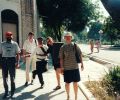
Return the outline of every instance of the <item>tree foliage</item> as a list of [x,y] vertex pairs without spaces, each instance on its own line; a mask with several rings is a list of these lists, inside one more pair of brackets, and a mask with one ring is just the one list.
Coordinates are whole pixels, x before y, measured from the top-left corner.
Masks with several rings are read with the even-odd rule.
[[91,24],[90,31],[88,33],[88,38],[91,39],[99,39],[100,35],[99,37],[100,33],[99,32],[102,28],[102,23],[98,21],[96,22],[92,22]]
[[104,33],[106,33],[106,36],[109,38],[107,39],[111,41],[111,44],[113,44],[113,41],[117,40],[119,37],[119,31],[116,27],[115,21],[110,17],[109,17],[105,20],[104,25]]
[[51,30],[53,33],[56,39],[57,38],[60,42],[61,38],[61,27],[65,26],[65,28],[66,30],[75,32],[75,33],[83,30],[88,21],[93,17],[94,13],[94,8],[95,8],[93,4],[90,1],[92,0],[37,0],[37,5],[40,17],[42,18],[43,22],[43,24],[44,28],[48,29],[52,29]]

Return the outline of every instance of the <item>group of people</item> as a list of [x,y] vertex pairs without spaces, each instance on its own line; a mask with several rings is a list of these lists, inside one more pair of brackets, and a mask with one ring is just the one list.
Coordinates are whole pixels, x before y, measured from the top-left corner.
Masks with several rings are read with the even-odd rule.
[[[60,78],[60,74],[62,74],[64,78],[66,92],[67,94],[67,99],[69,100],[70,96],[69,97],[70,89],[70,83],[73,82],[74,92],[75,96],[75,100],[77,100],[78,84],[78,83],[80,80],[79,64],[77,63],[75,54],[76,50],[81,60],[81,70],[85,69],[84,68],[82,58],[82,53],[79,47],[76,44],[76,49],[72,41],[72,34],[69,32],[66,33],[64,37],[65,41],[65,43],[61,46],[59,52],[58,50],[58,55],[59,59],[56,59],[59,61],[54,61],[54,52],[55,54],[54,47],[54,43],[55,43],[52,37],[47,37],[46,42],[48,43],[46,44],[43,43],[43,38],[41,37],[34,39],[34,35],[33,31],[28,33],[28,37],[25,41],[23,45],[23,52],[22,56],[25,62],[26,68],[26,81],[24,85],[24,86],[28,86],[30,79],[32,85],[34,82],[35,76],[38,75],[38,78],[41,85],[40,88],[43,88],[45,83],[44,82],[43,76],[42,73],[44,72],[44,68],[47,64],[47,58],[50,53],[51,55],[52,60],[56,75],[57,82],[57,86],[53,89],[56,90],[61,89]],[[18,42],[13,41],[13,36],[12,32],[6,32],[5,37],[6,37],[6,41],[2,42],[0,45],[0,54],[2,59],[1,60],[2,71],[3,79],[3,83],[5,91],[5,93],[3,97],[3,99],[7,98],[9,95],[9,91],[7,82],[8,80],[8,73],[9,71],[11,82],[11,92],[10,97],[12,98],[15,92],[15,68],[19,68],[20,54],[20,48],[17,43]],[[30,66],[32,66],[32,75],[31,80],[29,74],[30,70]]]
[[90,45],[91,55],[94,51],[94,46],[97,50],[97,53],[99,53],[100,47],[101,43],[100,45],[100,42],[98,38],[94,44],[94,40],[92,38],[90,41]]

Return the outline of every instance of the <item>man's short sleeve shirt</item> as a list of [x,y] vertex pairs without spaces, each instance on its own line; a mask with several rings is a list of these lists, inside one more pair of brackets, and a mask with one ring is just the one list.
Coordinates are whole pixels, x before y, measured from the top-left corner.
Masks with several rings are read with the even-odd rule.
[[32,44],[28,39],[24,42],[23,47],[23,48],[26,52],[33,53],[36,47],[36,44],[34,38]]
[[9,42],[4,41],[6,42],[2,42],[1,45],[1,51],[2,57],[16,57],[16,54],[19,53],[20,53],[20,49],[17,43],[18,42],[13,41]]
[[[76,60],[75,53],[75,49],[74,44],[70,43],[72,44],[64,44],[61,48],[59,54],[59,56],[62,60],[63,58],[63,67],[65,70],[69,70],[76,69],[78,68],[78,64]],[[77,49],[79,52],[80,53],[81,53],[80,49],[77,48]]]

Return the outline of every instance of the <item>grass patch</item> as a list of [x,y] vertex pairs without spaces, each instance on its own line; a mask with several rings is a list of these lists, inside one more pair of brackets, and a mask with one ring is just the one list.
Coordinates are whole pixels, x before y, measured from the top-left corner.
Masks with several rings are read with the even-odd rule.
[[107,72],[105,76],[104,76],[102,80],[96,81],[91,81],[85,82],[85,84],[86,86],[97,99],[98,100],[120,100],[120,66],[115,66],[108,71],[110,72]]
[[85,82],[85,86],[89,89],[94,96],[95,96],[96,100],[116,100],[115,97],[115,95],[110,95],[112,96],[108,95],[106,88],[106,85],[105,87],[102,81],[87,81],[89,82]]

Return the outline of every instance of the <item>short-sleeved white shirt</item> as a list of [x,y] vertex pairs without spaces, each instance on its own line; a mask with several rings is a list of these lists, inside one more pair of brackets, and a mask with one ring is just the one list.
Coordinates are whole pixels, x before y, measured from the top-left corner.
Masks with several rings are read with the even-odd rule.
[[34,38],[32,42],[32,44],[28,39],[26,40],[25,41],[23,45],[23,49],[27,51],[25,52],[28,52],[32,54],[34,51],[36,47],[36,44]]

